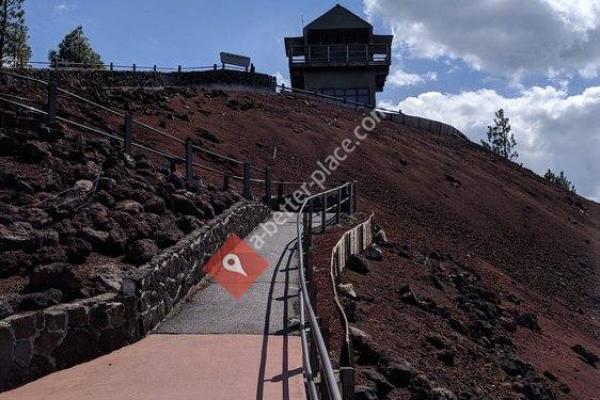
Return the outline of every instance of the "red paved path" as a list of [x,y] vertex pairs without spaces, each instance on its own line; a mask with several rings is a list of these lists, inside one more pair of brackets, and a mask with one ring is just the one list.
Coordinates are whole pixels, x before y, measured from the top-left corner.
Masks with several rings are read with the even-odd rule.
[[[0,394],[0,400],[175,400],[198,400],[289,399],[293,400],[305,398],[304,386],[301,368],[301,347],[299,337],[267,336],[267,343],[264,347],[265,337],[260,335],[151,335],[142,341],[87,363],[55,373],[12,391]],[[260,372],[263,349],[266,354],[264,360],[264,375]],[[287,377],[282,375],[282,371],[287,371]]]

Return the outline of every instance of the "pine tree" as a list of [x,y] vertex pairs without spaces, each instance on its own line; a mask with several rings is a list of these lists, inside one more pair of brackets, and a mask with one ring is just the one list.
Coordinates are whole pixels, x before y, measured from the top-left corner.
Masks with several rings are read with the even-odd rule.
[[99,64],[102,64],[101,56],[93,50],[88,38],[84,34],[82,26],[77,26],[73,31],[67,34],[59,45],[57,50],[50,51],[49,56],[49,61],[54,64],[67,63],[83,64],[98,67]]
[[505,117],[504,110],[501,109],[495,113],[494,126],[488,126],[488,142],[482,140],[481,144],[487,149],[492,151],[496,154],[509,160],[517,159],[518,153],[514,150],[517,144],[513,134],[511,132],[511,127],[509,123],[509,118]]
[[575,186],[572,183],[566,176],[562,170],[557,176],[549,168],[543,177],[551,183],[559,186],[567,191],[576,192]]
[[16,67],[22,68],[22,67],[27,65],[32,55],[32,51],[27,42],[28,38],[28,28],[23,24],[16,24],[10,28],[9,35],[10,40],[8,42],[6,48],[7,59]]
[[25,25],[23,5],[23,0],[0,0],[0,64],[3,65],[7,63],[18,63],[22,64],[28,62],[31,55],[31,50],[27,44],[28,34],[28,30]]

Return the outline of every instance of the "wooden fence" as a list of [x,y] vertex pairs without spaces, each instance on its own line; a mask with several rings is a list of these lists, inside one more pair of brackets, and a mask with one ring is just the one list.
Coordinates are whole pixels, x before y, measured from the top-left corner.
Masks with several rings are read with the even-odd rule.
[[349,330],[349,323],[344,308],[338,295],[337,285],[340,281],[340,277],[351,255],[360,253],[366,249],[373,241],[373,222],[374,214],[371,214],[367,220],[344,233],[332,250],[330,266],[330,277],[336,305],[340,314],[344,331],[344,341],[341,358],[339,371],[341,388],[342,387],[343,400],[352,400],[354,397],[354,383],[353,352],[352,343]]

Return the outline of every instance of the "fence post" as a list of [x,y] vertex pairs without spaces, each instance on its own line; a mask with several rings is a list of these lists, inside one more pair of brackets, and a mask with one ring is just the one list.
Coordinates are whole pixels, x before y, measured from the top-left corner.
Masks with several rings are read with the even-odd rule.
[[352,201],[353,205],[352,207],[353,213],[357,211],[357,196],[356,181],[352,183],[352,194],[353,192]]
[[131,154],[132,140],[132,128],[133,122],[132,117],[130,113],[125,114],[124,127],[124,153],[129,154]]
[[327,212],[327,194],[324,194],[322,197],[322,230],[321,228],[322,233],[326,232]]
[[133,72],[136,72],[136,64],[133,64],[132,68]]
[[156,72],[157,72],[157,67],[155,64],[153,67],[153,71]]
[[53,80],[48,83],[47,90],[47,112],[46,125],[49,127],[55,124],[56,120],[58,104],[58,86],[57,82]]
[[229,189],[229,181],[230,177],[228,175],[224,175],[223,183],[223,187],[222,190],[224,191],[228,191]]
[[307,229],[307,245],[309,250],[312,246],[312,237],[313,215],[313,205],[314,199],[309,201],[307,205],[307,226],[305,226],[305,232]]
[[189,180],[193,180],[193,142],[189,137],[186,141],[186,178]]
[[336,215],[336,224],[339,224],[341,219],[342,193],[342,188],[341,188],[336,191],[337,200]]
[[354,400],[354,368],[348,367],[342,367],[339,369],[341,385],[342,393],[342,400]]
[[271,168],[269,167],[265,167],[265,204],[270,207],[271,205],[271,201],[272,195],[271,191],[272,185],[271,180]]
[[347,193],[348,194],[347,201],[347,206],[348,212],[349,214],[353,214],[354,210],[353,209],[353,196],[354,188],[353,183],[350,183],[347,188],[348,188]]
[[181,65],[178,65],[178,73],[181,73],[182,72],[182,68]]
[[283,182],[279,182],[277,188],[277,200],[278,204],[281,204],[283,202],[283,198],[284,186]]
[[252,200],[251,185],[251,172],[250,163],[248,162],[244,162],[243,167],[243,197],[249,200]]

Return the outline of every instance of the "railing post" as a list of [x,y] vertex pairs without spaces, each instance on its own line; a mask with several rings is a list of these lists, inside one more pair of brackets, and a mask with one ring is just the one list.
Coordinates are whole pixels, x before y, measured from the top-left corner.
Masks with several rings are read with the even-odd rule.
[[186,141],[186,178],[189,180],[193,180],[193,142],[189,137]]
[[339,224],[341,220],[341,216],[342,196],[342,190],[341,188],[336,191],[337,200],[336,215],[336,224]]
[[56,81],[49,81],[47,88],[47,112],[46,125],[49,127],[55,124],[56,120],[58,104],[58,85]]
[[347,200],[348,200],[346,206],[347,206],[348,214],[352,214],[354,212],[352,209],[352,203],[354,188],[351,182],[346,188],[346,194],[348,195]]
[[265,204],[270,207],[271,205],[272,194],[271,192],[272,186],[271,179],[271,168],[269,167],[265,167]]
[[322,195],[322,221],[322,225],[321,229],[322,233],[326,232],[327,212],[327,194],[323,194],[325,195]]
[[339,370],[341,384],[342,398],[344,400],[354,400],[354,368],[348,367],[341,367]]
[[227,191],[229,190],[229,186],[230,178],[228,175],[224,175],[223,183],[223,187],[222,189],[223,191]]
[[305,226],[305,230],[307,231],[307,245],[309,249],[312,247],[312,237],[313,215],[313,203],[314,199],[309,201],[307,205],[307,226]]
[[352,191],[353,195],[352,200],[353,205],[352,207],[353,213],[357,211],[357,195],[356,182],[353,182],[352,185],[353,190]]
[[247,199],[248,200],[252,200],[251,185],[251,167],[249,162],[244,162],[243,167],[243,197]]
[[181,65],[178,65],[178,73],[181,73],[182,72],[182,68]]
[[278,204],[281,204],[283,201],[284,186],[283,182],[279,182],[277,188],[277,200]]
[[157,72],[157,65],[154,65],[153,67],[153,71],[156,72]]
[[136,64],[133,64],[132,69],[133,72],[136,72]]
[[132,140],[132,128],[133,122],[132,117],[130,113],[125,114],[124,127],[124,153],[129,154],[131,154]]

